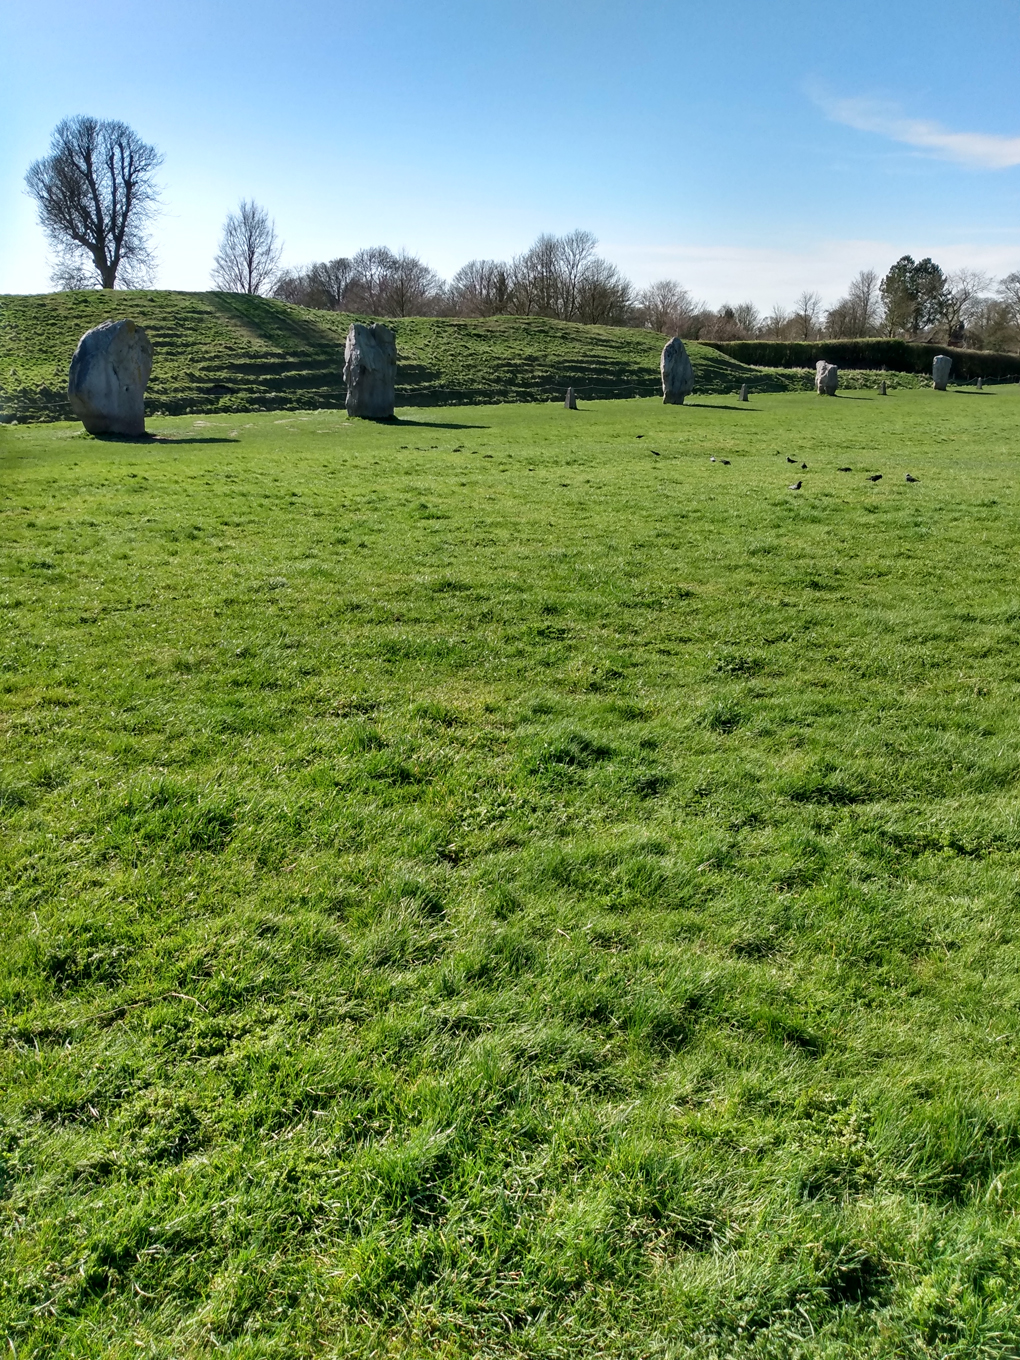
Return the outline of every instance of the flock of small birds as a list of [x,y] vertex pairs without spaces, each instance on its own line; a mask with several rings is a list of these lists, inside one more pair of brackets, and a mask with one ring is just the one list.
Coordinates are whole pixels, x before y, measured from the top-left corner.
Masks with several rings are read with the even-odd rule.
[[[710,456],[709,463],[718,463],[724,466],[730,466],[732,460]],[[867,480],[874,484],[883,479],[883,474],[877,473],[868,475]],[[802,489],[803,480],[799,479],[795,483],[789,484],[788,489],[795,491]],[[917,483],[920,479],[907,472],[904,479],[908,483]],[[841,473],[852,473],[853,469],[849,466],[841,466],[835,470]],[[796,466],[798,462],[796,458],[786,455],[786,463]],[[802,461],[799,466],[802,471],[808,470],[808,465]],[[659,451],[653,449],[649,450],[656,458],[661,456]],[[642,434],[634,437],[641,440],[646,436]]]

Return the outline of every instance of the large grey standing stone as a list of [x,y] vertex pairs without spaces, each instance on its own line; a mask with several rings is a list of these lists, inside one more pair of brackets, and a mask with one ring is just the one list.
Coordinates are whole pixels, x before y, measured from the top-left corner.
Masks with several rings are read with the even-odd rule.
[[936,390],[945,391],[947,386],[952,367],[952,358],[944,355],[936,355],[933,360],[933,383]]
[[690,359],[681,338],[675,337],[667,343],[662,352],[660,366],[662,380],[664,404],[683,404],[686,396],[694,392],[694,374]]
[[564,402],[565,409],[578,410],[577,405],[576,396],[573,388],[568,386]]
[[880,384],[879,392],[883,397],[887,395],[887,384],[885,379],[883,379]]
[[347,389],[345,406],[349,416],[375,420],[391,420],[394,413],[397,357],[394,331],[381,324],[353,323],[346,337],[344,379]]
[[838,386],[838,367],[823,360],[819,360],[816,365],[816,390],[819,395],[835,396]]
[[70,365],[68,387],[68,398],[72,410],[91,435],[109,434],[136,437],[145,435],[144,396],[152,365],[152,347],[145,331],[132,320],[104,322],[81,336]]
[[748,393],[748,387],[747,383],[742,383],[739,393],[739,400],[742,402],[748,402],[749,398]]

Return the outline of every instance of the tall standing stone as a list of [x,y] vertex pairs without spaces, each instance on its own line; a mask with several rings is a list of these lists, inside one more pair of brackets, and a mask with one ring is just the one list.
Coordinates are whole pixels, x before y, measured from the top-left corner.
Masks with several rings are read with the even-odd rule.
[[979,376],[976,383],[977,390],[983,390],[983,377]]
[[748,386],[746,382],[741,385],[739,396],[739,400],[742,402],[748,402]]
[[825,395],[834,396],[838,388],[838,367],[823,360],[819,360],[816,365],[816,390],[819,395]]
[[952,358],[944,355],[936,355],[933,360],[933,382],[935,390],[946,391],[952,367]]
[[347,388],[345,405],[349,416],[375,420],[391,420],[394,413],[397,357],[394,331],[381,324],[352,323],[347,336],[345,350],[344,380]]
[[880,384],[880,390],[879,388],[880,395],[885,396],[887,395],[887,384],[885,379],[883,379]]
[[678,337],[673,337],[663,349],[660,362],[664,404],[683,404],[686,396],[694,392],[694,374],[692,365],[682,340]]
[[577,403],[575,393],[573,387],[568,387],[564,402],[565,409],[573,410],[577,410]]
[[145,331],[132,320],[104,322],[85,333],[79,341],[70,365],[68,385],[68,399],[72,410],[90,434],[138,437],[145,435],[144,396],[152,365],[152,347]]

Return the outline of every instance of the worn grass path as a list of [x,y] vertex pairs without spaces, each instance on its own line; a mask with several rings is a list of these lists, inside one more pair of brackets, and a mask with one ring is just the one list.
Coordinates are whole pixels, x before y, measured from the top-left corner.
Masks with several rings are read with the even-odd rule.
[[1020,1349],[1018,1006],[1019,391],[703,399],[679,409],[648,401],[414,412],[392,427],[348,422],[339,414],[158,420],[151,445],[94,441],[70,426],[0,428],[0,673],[2,864],[0,879],[0,1338],[20,1357],[1009,1357]]

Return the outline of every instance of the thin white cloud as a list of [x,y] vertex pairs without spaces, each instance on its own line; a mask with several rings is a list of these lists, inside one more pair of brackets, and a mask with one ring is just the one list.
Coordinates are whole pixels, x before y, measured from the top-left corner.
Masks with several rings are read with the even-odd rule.
[[974,168],[998,170],[1020,165],[1020,138],[973,132],[954,132],[933,121],[905,117],[898,106],[866,98],[835,99],[816,93],[815,100],[832,120],[861,131],[870,132],[932,153],[941,158]]

